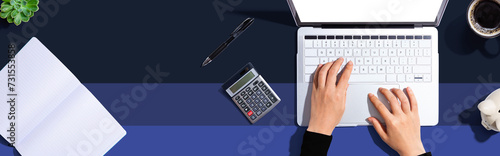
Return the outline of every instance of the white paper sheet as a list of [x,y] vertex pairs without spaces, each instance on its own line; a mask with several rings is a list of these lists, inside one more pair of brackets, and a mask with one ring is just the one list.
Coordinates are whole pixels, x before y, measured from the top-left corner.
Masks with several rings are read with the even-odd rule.
[[[119,123],[115,120],[96,98],[80,82],[38,39],[32,38],[19,52],[16,56],[16,88],[17,92],[16,107],[16,137],[15,148],[23,155],[103,155],[117,143],[126,133]],[[5,101],[0,103],[0,135],[7,140],[10,120],[6,117],[9,112],[10,106]],[[0,71],[0,93],[0,99],[7,99],[7,66]]]

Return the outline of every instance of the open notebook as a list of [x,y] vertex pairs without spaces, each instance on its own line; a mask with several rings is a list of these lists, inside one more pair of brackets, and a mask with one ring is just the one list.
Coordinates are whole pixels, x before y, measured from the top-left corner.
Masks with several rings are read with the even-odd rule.
[[[126,131],[121,126],[110,114],[85,86],[81,84],[79,80],[36,38],[32,38],[19,52],[16,56],[16,88],[17,92],[16,111],[16,137],[15,146],[21,155],[103,155],[117,143],[120,139],[126,135]],[[0,135],[7,140],[9,134],[7,131],[10,127],[7,115],[10,111],[10,106],[3,99],[7,99],[7,88],[0,87],[0,101],[4,101],[0,103]],[[7,84],[7,66],[0,71],[0,86],[6,86]]]

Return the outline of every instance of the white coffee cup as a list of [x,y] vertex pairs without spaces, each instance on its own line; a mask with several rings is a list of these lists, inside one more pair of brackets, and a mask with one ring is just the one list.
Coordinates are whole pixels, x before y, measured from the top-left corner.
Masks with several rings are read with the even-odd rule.
[[475,33],[484,38],[494,38],[500,35],[500,0],[473,0],[470,4],[468,8],[467,16],[467,20],[470,27]]

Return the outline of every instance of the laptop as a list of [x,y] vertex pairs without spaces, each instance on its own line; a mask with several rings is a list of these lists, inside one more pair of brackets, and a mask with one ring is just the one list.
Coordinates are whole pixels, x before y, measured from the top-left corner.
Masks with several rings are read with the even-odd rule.
[[421,126],[432,126],[437,124],[439,119],[439,70],[438,33],[436,28],[439,24],[444,13],[448,0],[318,0],[287,0],[296,24],[299,28],[297,35],[297,110],[297,125],[302,126],[308,126],[310,112],[312,81],[317,65],[333,61],[340,57],[346,58],[343,66],[349,61],[353,61],[354,65],[347,92],[345,112],[338,126],[354,126],[371,125],[365,119],[372,116],[384,122],[380,115],[368,98],[368,93],[375,93],[390,111],[386,98],[378,91],[378,87],[403,89],[410,86],[416,95],[419,108]]

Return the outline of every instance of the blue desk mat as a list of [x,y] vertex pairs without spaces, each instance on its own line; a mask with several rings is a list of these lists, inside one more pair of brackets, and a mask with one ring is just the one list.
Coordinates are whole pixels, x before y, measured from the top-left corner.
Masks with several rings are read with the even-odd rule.
[[[192,83],[176,84],[160,84],[155,87],[138,84],[97,84],[84,84],[123,126],[127,131],[127,135],[109,151],[107,155],[138,155],[162,153],[166,154],[199,155],[203,154],[214,155],[251,155],[255,153],[259,155],[297,155],[300,149],[303,134],[306,128],[295,126],[295,83],[270,83],[272,87],[283,100],[276,108],[264,118],[254,125],[250,125],[229,99],[221,92],[219,83],[196,84]],[[480,124],[479,112],[476,108],[478,102],[482,100],[494,89],[500,87],[499,83],[481,83],[455,84],[441,83],[440,88],[440,121],[437,127],[422,127],[422,139],[426,148],[435,154],[453,155],[485,154],[494,152],[500,140],[496,132],[485,130]],[[372,127],[362,126],[358,127],[338,128],[334,130],[330,154],[347,154],[351,155],[372,154],[396,154],[378,136]],[[121,101],[122,95],[130,97],[134,103],[120,102],[117,108],[125,106],[129,108],[128,115],[124,115],[124,111],[115,111],[111,106],[117,99]],[[1,155],[15,154],[14,150],[2,142],[0,149]]]
[[[115,84],[87,83],[85,85],[117,120],[120,124],[128,126],[205,126],[246,126],[250,124],[229,98],[225,92],[221,90],[221,83],[166,83],[153,86],[156,84],[142,84],[138,83],[130,84]],[[487,77],[479,81],[486,83],[441,83],[439,88],[440,96],[440,108],[439,112],[440,120],[438,125],[461,125],[466,124],[479,125],[480,117],[476,105],[490,93],[495,89],[500,87],[500,83],[488,83]],[[296,110],[296,88],[294,83],[270,83],[271,86],[282,100],[273,110],[258,122],[254,125],[268,125],[272,123],[292,126],[296,124],[295,118]]]
[[[286,155],[299,156],[300,148],[302,141],[302,136],[306,129],[292,126],[268,125],[266,126],[123,126],[128,134],[110,150],[106,155],[205,155],[245,155],[249,156],[254,155]],[[493,132],[484,130],[483,126],[470,126],[462,125],[460,126],[446,126],[422,127],[422,139],[426,150],[431,151],[435,155],[490,155],[496,151],[500,142],[500,136]],[[333,139],[329,151],[329,155],[397,155],[397,153],[384,143],[373,128],[364,126],[365,127],[345,128],[336,128],[333,133]],[[20,155],[12,148],[7,146],[3,139],[0,145],[0,155]]]

